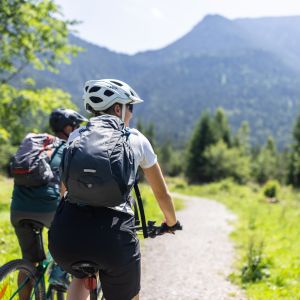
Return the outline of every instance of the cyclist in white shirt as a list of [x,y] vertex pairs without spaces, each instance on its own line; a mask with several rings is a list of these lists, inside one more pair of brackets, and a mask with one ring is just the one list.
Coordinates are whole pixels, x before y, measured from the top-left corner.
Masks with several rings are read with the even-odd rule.
[[[93,207],[78,204],[69,197],[67,190],[65,196],[57,212],[49,232],[49,249],[55,260],[66,271],[74,275],[74,278],[69,289],[67,299],[72,300],[88,299],[89,291],[84,288],[84,279],[85,275],[73,270],[71,265],[75,262],[86,260],[94,261],[101,266],[99,274],[104,295],[106,300],[137,300],[140,288],[140,254],[139,243],[134,230],[134,215],[129,201],[113,207]],[[106,79],[102,80],[93,80],[86,82],[83,95],[85,109],[95,116],[89,121],[94,122],[105,115],[120,119],[128,126],[132,117],[133,105],[143,102],[132,88],[127,84],[121,81],[113,79]],[[129,129],[128,141],[133,151],[135,164],[135,173],[140,165],[147,180],[151,187],[165,219],[165,226],[169,232],[174,232],[178,227],[179,223],[176,218],[173,202],[167,187],[155,154],[151,145],[147,138],[136,129]],[[70,146],[87,128],[82,126],[71,134],[67,143]]]

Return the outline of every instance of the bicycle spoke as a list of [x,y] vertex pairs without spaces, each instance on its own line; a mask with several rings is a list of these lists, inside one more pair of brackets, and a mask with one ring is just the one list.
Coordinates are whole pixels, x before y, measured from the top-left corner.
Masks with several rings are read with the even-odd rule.
[[12,272],[6,276],[5,280],[0,282],[0,298],[1,300],[14,299],[18,299],[19,294],[22,289],[28,284],[29,280],[28,276],[21,282],[18,285],[18,273],[20,273],[16,270],[17,271]]
[[[24,260],[20,259],[18,260],[14,260],[0,267],[0,300],[18,300],[22,295],[22,298],[39,300],[43,299],[43,289],[41,285],[38,286],[36,285],[38,281],[36,275],[37,270],[32,264]],[[34,289],[31,287],[34,286]]]

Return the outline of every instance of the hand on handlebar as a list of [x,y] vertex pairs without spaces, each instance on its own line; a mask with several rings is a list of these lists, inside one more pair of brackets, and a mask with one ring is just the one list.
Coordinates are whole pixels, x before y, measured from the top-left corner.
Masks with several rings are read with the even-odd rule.
[[168,226],[166,222],[163,222],[159,228],[157,234],[160,235],[167,233],[175,234],[175,231],[178,230],[182,230],[183,228],[179,221],[177,221],[175,225],[171,226]]

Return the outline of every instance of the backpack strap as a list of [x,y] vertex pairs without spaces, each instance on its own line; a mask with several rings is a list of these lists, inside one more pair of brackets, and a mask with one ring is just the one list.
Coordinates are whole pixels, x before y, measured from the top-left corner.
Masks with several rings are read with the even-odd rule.
[[60,145],[57,147],[56,147],[51,156],[51,158],[49,162],[50,165],[52,161],[55,156],[59,150],[65,143],[64,141],[61,141]]
[[[143,204],[140,192],[137,181],[137,179],[134,184],[134,188],[138,204],[140,215],[142,226],[144,239],[148,237],[148,233],[146,219],[144,211]],[[136,211],[135,213],[135,218],[136,216]],[[137,209],[134,210],[137,211]]]

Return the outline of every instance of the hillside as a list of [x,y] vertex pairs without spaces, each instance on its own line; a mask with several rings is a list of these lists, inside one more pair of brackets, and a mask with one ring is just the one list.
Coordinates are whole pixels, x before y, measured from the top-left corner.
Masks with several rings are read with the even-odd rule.
[[263,143],[268,135],[273,134],[281,147],[290,141],[291,127],[299,110],[300,89],[300,17],[291,17],[229,20],[217,15],[211,15],[206,17],[187,34],[170,45],[160,50],[143,52],[132,56],[113,52],[105,48],[88,43],[74,36],[70,37],[72,41],[86,49],[73,60],[71,65],[61,67],[60,74],[50,74],[46,72],[26,71],[37,79],[38,86],[50,85],[59,87],[71,93],[74,101],[82,109],[81,92],[84,81],[93,78],[118,78],[132,84],[146,102],[135,110],[146,122],[154,122],[158,136],[161,140],[166,134],[178,144],[187,139],[190,132],[202,111],[207,110],[213,111],[216,107],[223,106],[227,112],[234,130],[238,128],[243,120],[247,120],[251,126],[252,142]]

